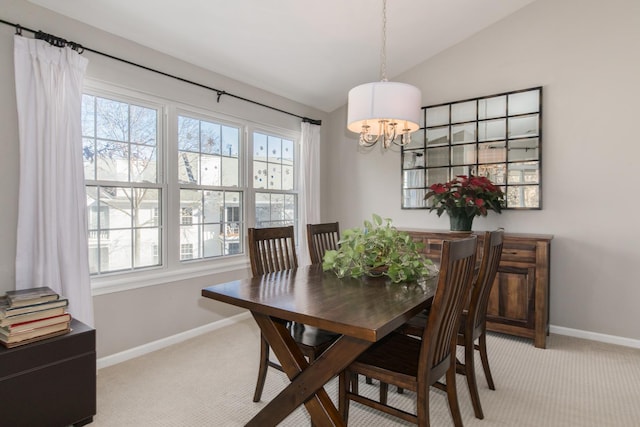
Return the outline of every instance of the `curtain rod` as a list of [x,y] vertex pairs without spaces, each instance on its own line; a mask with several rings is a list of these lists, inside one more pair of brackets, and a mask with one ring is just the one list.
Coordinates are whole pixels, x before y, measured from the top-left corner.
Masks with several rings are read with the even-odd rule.
[[302,116],[274,107],[237,95],[199,83],[177,76],[139,64],[99,51],[85,47],[77,43],[39,31],[34,30],[0,19],[0,23],[16,28],[16,34],[21,35],[23,30],[34,34],[36,38],[44,40],[53,45],[59,47],[63,47],[68,46],[80,53],[87,51],[103,56],[168,77],[206,89],[216,92],[217,96],[217,102],[220,103],[220,98],[224,95],[257,105],[266,108],[299,118],[304,122],[306,122],[317,125],[321,125],[321,120],[317,120]]

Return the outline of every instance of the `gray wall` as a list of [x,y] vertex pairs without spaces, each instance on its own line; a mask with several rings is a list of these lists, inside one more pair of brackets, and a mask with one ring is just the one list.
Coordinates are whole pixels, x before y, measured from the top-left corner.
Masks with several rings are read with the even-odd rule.
[[[559,330],[565,328],[626,338],[637,344],[640,339],[639,282],[635,266],[640,263],[640,230],[634,224],[640,205],[635,189],[639,183],[636,161],[640,158],[640,145],[634,125],[640,116],[640,3],[636,0],[540,0],[394,80],[412,82],[423,90],[423,106],[540,85],[544,86],[543,211],[509,211],[474,220],[474,229],[481,230],[501,226],[512,232],[554,233],[551,254],[551,323]],[[171,58],[19,0],[0,0],[1,18],[83,43],[94,49],[110,53],[299,114],[323,120],[322,137],[322,220],[340,220],[342,228],[359,225],[374,212],[393,218],[396,226],[447,229],[447,219],[426,211],[400,210],[400,154],[377,149],[359,153],[355,136],[346,130],[346,108],[325,114]],[[104,357],[236,314],[239,310],[199,298],[201,287],[248,274],[246,269],[93,297],[98,335],[98,357]],[[13,28],[0,24],[0,106],[2,155],[0,159],[1,198],[4,203],[0,214],[0,291],[14,288],[19,154],[13,68]],[[299,120],[225,97],[218,105],[212,93],[88,53],[88,77],[179,100],[195,106],[291,129],[299,129]]]
[[[216,274],[214,265],[210,275],[130,290],[94,296],[98,358],[107,356],[192,329],[241,312],[231,306],[200,298],[201,289],[210,284],[236,279],[248,275],[249,270],[247,262],[240,270]],[[327,114],[196,67],[35,6],[23,0],[0,0],[0,18],[36,30],[41,30],[82,44],[95,50],[107,53],[203,84],[254,100],[296,114],[326,121]],[[13,27],[0,24],[0,105],[2,154],[0,158],[0,198],[3,202],[0,218],[0,292],[15,288],[15,246],[17,218],[19,149],[13,63]],[[229,97],[223,97],[218,105],[214,92],[168,78],[98,55],[86,52],[89,63],[87,74],[88,78],[182,102],[188,105],[286,129],[300,131],[300,119]]]
[[[640,346],[640,309],[640,282],[637,268],[640,263],[640,229],[635,223],[640,211],[638,162],[640,158],[638,123],[640,112],[640,2],[636,0],[538,0],[471,38],[443,52],[394,80],[410,83],[422,88],[423,106],[543,85],[543,211],[509,211],[474,220],[474,229],[479,230],[503,226],[507,231],[553,234],[551,261],[550,321],[557,331],[572,333],[583,331],[620,337],[630,345]],[[346,130],[346,112],[344,108],[332,113],[323,138],[323,219],[340,220],[342,227],[357,226],[373,212],[393,218],[396,226],[447,229],[447,217],[423,210],[400,210],[400,160],[397,152],[382,153],[378,147],[365,153],[358,151],[355,136]]]

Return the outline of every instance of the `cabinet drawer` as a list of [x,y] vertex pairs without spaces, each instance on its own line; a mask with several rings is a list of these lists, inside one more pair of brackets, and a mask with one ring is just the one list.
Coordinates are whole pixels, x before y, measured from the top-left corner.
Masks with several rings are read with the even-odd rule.
[[0,348],[0,380],[6,377],[16,375],[22,372],[31,370],[35,367],[54,363],[71,358],[83,353],[95,352],[95,330],[72,318],[71,327],[72,331],[68,334],[39,341],[29,344],[12,348]]
[[503,251],[501,257],[501,262],[505,262],[524,263],[532,265],[536,265],[536,246],[535,242],[516,242],[505,240]]

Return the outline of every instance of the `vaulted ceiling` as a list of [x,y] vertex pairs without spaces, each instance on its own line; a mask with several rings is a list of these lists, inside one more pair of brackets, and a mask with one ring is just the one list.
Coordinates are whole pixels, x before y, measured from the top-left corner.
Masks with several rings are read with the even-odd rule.
[[[349,89],[359,84],[380,80],[380,64],[382,40],[382,0],[89,0],[29,0],[30,2],[204,68],[324,111],[329,112],[345,104]],[[387,77],[393,78],[511,14],[535,0],[387,0]]]

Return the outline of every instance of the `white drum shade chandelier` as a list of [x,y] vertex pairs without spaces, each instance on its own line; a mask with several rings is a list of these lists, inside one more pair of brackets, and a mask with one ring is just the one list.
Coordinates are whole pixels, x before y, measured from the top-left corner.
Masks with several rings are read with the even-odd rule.
[[399,145],[407,145],[410,141],[410,133],[419,129],[421,105],[421,90],[409,84],[388,81],[386,75],[386,0],[383,0],[383,12],[381,64],[381,81],[360,85],[350,90],[348,97],[348,111],[347,126],[350,131],[360,134],[359,142],[360,146],[371,147],[381,140],[385,149],[389,148],[392,143]]

